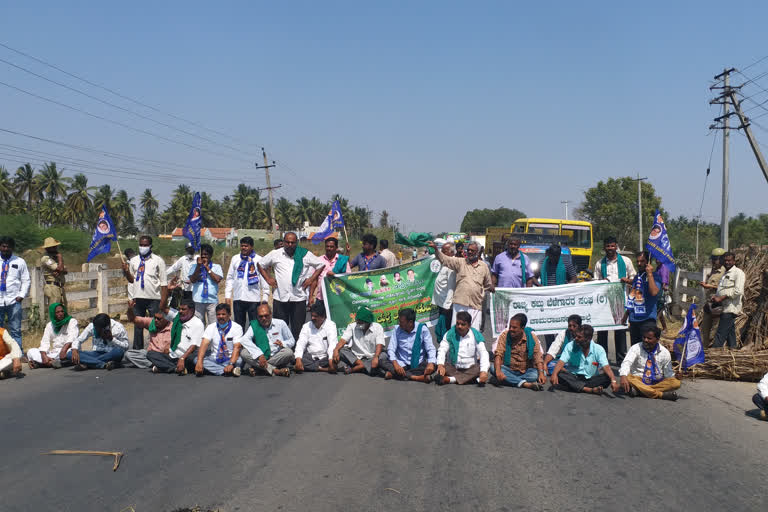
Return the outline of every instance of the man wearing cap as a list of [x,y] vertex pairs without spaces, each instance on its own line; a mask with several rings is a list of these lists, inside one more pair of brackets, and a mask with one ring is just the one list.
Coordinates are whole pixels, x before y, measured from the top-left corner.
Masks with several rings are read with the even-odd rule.
[[711,254],[711,272],[705,281],[700,283],[705,290],[705,305],[702,309],[699,324],[703,346],[707,347],[711,341],[711,333],[712,329],[719,317],[722,308],[713,309],[710,303],[716,291],[721,278],[725,272],[723,264],[723,256],[726,251],[722,248],[714,248]]
[[42,269],[44,281],[44,293],[47,305],[58,303],[62,304],[66,307],[66,296],[64,290],[65,276],[67,270],[63,262],[63,256],[58,250],[60,242],[51,237],[47,237],[41,247],[45,252],[38,262]]
[[368,308],[361,306],[356,313],[355,320],[347,326],[338,343],[334,348],[330,364],[333,371],[341,361],[345,364],[345,373],[359,373],[364,372],[370,375],[375,375],[378,371],[381,358],[386,356],[384,331],[382,326],[376,322],[373,314]]

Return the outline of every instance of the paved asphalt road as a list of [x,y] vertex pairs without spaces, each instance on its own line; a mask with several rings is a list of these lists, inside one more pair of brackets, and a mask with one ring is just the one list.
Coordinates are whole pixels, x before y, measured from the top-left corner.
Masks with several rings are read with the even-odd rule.
[[[231,378],[155,375],[132,369],[77,373],[66,369],[30,371],[25,379],[1,382],[0,410],[3,440],[1,511],[120,511],[131,505],[137,512],[170,510],[197,504],[223,510],[514,510],[765,510],[768,425],[748,415],[752,385],[702,381],[685,385],[680,402],[672,403],[639,399],[614,399],[557,392],[431,385],[385,381],[364,376],[301,375],[287,378]],[[50,449],[120,450],[127,454],[114,474],[110,458],[39,455]]]

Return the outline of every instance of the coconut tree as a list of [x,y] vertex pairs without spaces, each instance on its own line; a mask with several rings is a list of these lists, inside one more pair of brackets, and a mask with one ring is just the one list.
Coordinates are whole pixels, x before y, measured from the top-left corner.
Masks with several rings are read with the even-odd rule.
[[64,171],[59,171],[56,166],[56,162],[51,162],[45,164],[37,178],[37,191],[41,197],[56,200],[66,197],[68,186],[71,182],[70,178],[64,177]]
[[116,193],[113,202],[113,211],[114,209],[113,219],[120,232],[126,234],[132,234],[135,230],[134,216],[135,200],[133,197],[129,197],[127,193],[123,188]]
[[159,207],[159,202],[153,194],[151,189],[147,188],[143,192],[139,200],[139,206],[143,211],[149,210],[153,210],[157,211]]
[[300,215],[300,206],[295,206],[287,199],[281,196],[275,204],[275,215],[277,224],[283,229],[295,229],[297,226],[303,219]]
[[5,211],[11,202],[12,202],[15,197],[14,185],[8,172],[4,166],[0,166],[0,203]]
[[27,197],[27,209],[28,213],[32,213],[33,196],[36,194],[36,180],[35,171],[29,162],[18,168],[14,177],[14,183],[18,197]]
[[84,174],[78,173],[73,178],[65,204],[64,215],[68,221],[74,228],[82,226],[93,206],[93,197],[92,192],[97,188],[93,186],[88,186],[88,179]]

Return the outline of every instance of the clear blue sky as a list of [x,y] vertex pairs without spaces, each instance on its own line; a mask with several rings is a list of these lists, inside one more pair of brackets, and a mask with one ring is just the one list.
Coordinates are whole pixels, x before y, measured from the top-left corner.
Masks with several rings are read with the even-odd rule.
[[[50,2],[5,4],[0,41],[155,107],[231,135],[238,143],[137,106],[93,88],[0,47],[1,58],[130,109],[217,141],[215,145],[118,111],[0,63],[0,81],[163,136],[233,156],[220,157],[130,131],[0,86],[0,127],[45,138],[190,166],[187,182],[220,198],[240,180],[263,187],[265,178],[248,163],[259,157],[262,144],[280,164],[272,175],[288,198],[316,195],[324,199],[337,192],[378,212],[385,209],[409,230],[455,230],[466,209],[503,206],[518,208],[533,216],[562,216],[562,199],[575,206],[598,180],[638,173],[649,177],[671,214],[697,215],[712,140],[707,130],[718,110],[709,105],[711,78],[727,66],[743,68],[768,54],[765,35],[768,2],[749,2],[726,7],[720,2],[643,2],[627,7],[621,2],[379,2],[186,2]],[[767,185],[743,136],[732,134],[731,213],[764,213]],[[152,180],[85,169],[94,185],[107,182],[136,196],[150,185],[164,204],[178,180]],[[122,162],[0,133],[0,143],[117,166],[138,167],[137,163]],[[717,142],[703,219],[719,221],[721,145]],[[751,77],[768,71],[768,59],[744,72]],[[11,172],[25,158],[0,156]],[[756,127],[755,134],[768,148],[768,132]],[[761,92],[752,83],[744,93]],[[58,163],[69,171],[79,167]],[[768,77],[758,81],[768,89]]]

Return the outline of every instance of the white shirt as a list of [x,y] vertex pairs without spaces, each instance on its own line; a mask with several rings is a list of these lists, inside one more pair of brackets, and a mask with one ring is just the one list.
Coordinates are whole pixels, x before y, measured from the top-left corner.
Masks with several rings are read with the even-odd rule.
[[316,328],[312,321],[307,322],[303,326],[296,344],[295,355],[298,360],[303,357],[305,350],[315,359],[332,358],[335,347],[338,342],[336,325],[333,321],[326,319],[320,328]]
[[[489,355],[484,343],[478,344],[471,329],[466,333],[468,334],[460,338],[457,356],[456,368],[463,369],[469,368],[479,360],[481,372],[487,372],[490,366]],[[438,348],[437,355],[437,365],[444,365],[446,361],[446,357],[450,350],[450,344],[445,335]]]
[[[207,349],[206,357],[215,361],[221,338],[219,332],[217,323],[212,323],[207,326],[203,334],[202,339],[206,339],[210,342]],[[237,323],[232,320],[230,329],[225,338],[225,342],[227,349],[227,357],[231,358],[232,353],[235,343],[239,343],[243,335],[242,327]]]
[[46,353],[49,357],[58,358],[61,350],[68,343],[74,344],[79,334],[78,323],[75,318],[71,318],[69,322],[61,327],[58,333],[54,333],[53,327],[50,321],[46,326],[41,340],[39,349],[41,353]]
[[316,269],[326,266],[323,261],[312,253],[308,252],[304,255],[303,260],[304,266],[296,286],[292,286],[292,275],[294,267],[294,262],[293,257],[288,256],[285,252],[284,247],[270,252],[261,259],[259,265],[265,269],[274,268],[275,278],[277,282],[277,287],[274,294],[273,299],[282,302],[299,302],[307,300],[309,291],[302,288],[303,283],[312,276]]
[[626,278],[633,279],[636,274],[632,261],[627,257],[617,254],[617,258],[613,261],[607,260],[606,265],[606,275],[602,276],[602,258],[598,259],[594,268],[594,280],[606,279],[610,282],[619,282],[620,280],[618,266],[618,258],[621,257],[625,263],[626,269]]
[[137,272],[141,261],[139,255],[135,256],[130,260],[129,267],[130,273],[134,277],[133,290],[133,294],[134,298],[157,300],[161,298],[161,287],[167,286],[166,265],[161,257],[153,253],[145,260],[144,283],[144,288],[141,287],[141,282],[137,275]]
[[71,348],[75,350],[80,350],[81,345],[89,338],[93,336],[92,347],[91,351],[102,352],[107,352],[113,348],[119,348],[125,350],[129,348],[129,342],[126,330],[120,322],[110,319],[110,327],[112,335],[112,339],[108,342],[95,335],[93,323],[89,323],[83,331],[74,341]]
[[564,330],[557,334],[555,339],[548,349],[546,355],[550,355],[556,360],[558,359],[558,355],[563,347],[566,338],[566,334],[567,330]]
[[[180,342],[175,351],[170,352],[169,356],[174,359],[182,357],[187,350],[193,345],[199,347],[205,330],[203,322],[198,317],[193,315],[191,319],[186,322],[182,323],[182,330]],[[172,309],[166,317],[172,321],[178,313]]]
[[357,325],[357,322],[351,322],[346,328],[341,337],[346,342],[345,346],[351,349],[355,356],[362,360],[364,358],[369,359],[374,357],[375,351],[377,345],[385,346],[385,338],[383,328],[380,324],[375,322],[371,324],[367,332],[363,332],[362,328]]
[[[630,348],[621,364],[619,375],[622,376],[634,375],[632,376],[642,377],[644,373],[646,363],[648,359],[648,354],[644,348],[642,343],[637,343]],[[656,364],[663,378],[670,378],[676,376],[672,366],[670,352],[663,345],[659,344],[659,352],[655,354]]]
[[730,270],[726,271],[721,278],[715,296],[724,296],[727,298],[722,301],[723,313],[728,313],[739,314],[742,310],[742,302],[745,285],[745,273],[734,265]]
[[763,399],[768,399],[768,374],[767,372],[757,385],[757,390],[760,395]]
[[394,253],[388,249],[384,249],[380,252],[380,256],[384,258],[387,268],[397,265],[397,258]]
[[194,255],[185,255],[177,260],[174,264],[167,268],[166,274],[169,276],[178,272],[183,291],[192,291],[192,284],[189,277],[192,264],[196,262],[196,259]]
[[[237,269],[241,262],[240,254],[235,254],[231,259],[226,278],[225,293],[225,298],[239,301],[252,302],[260,302],[268,300],[270,292],[270,287],[259,273],[258,277],[259,282],[253,285],[248,285],[248,266],[247,262],[241,279],[237,277]],[[257,272],[259,263],[262,259],[262,257],[254,253],[253,259]]]
[[[31,281],[29,272],[25,260],[17,256],[12,254],[9,260],[8,273],[6,279],[6,291],[0,291],[0,306],[6,306],[14,303],[17,297],[26,297],[29,291]],[[0,257],[0,264],[2,260]]]
[[[271,355],[275,355],[283,348],[287,348],[292,349],[295,345],[295,341],[289,327],[283,320],[273,318],[269,327],[265,329],[269,342]],[[255,345],[253,328],[249,325],[239,342],[243,347],[247,349],[255,360],[264,355],[262,350]],[[284,345],[281,347],[274,342],[279,341]]]
[[442,266],[435,280],[434,289],[432,299],[432,303],[441,308],[446,309],[451,309],[453,302],[453,296],[456,284],[456,272],[446,266]]

